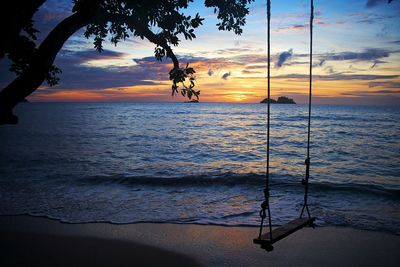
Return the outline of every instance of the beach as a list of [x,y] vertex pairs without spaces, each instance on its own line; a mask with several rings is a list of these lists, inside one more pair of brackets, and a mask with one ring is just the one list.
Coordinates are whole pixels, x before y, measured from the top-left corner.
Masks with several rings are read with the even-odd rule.
[[28,265],[55,266],[194,266],[398,266],[400,262],[400,236],[382,232],[358,230],[346,227],[322,227],[303,229],[276,244],[273,252],[267,252],[252,243],[252,239],[257,235],[257,227],[231,227],[206,225],[141,223],[120,225],[104,223],[69,224],[45,218],[26,216],[0,216],[1,249],[0,266]]

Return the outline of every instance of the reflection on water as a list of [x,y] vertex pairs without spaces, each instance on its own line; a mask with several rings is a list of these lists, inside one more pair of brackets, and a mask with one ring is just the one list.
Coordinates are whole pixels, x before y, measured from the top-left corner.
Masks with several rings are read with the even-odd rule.
[[[258,223],[258,208],[261,200],[266,151],[266,106],[259,104],[200,104],[166,103],[162,104],[114,103],[46,104],[30,103],[18,106],[21,125],[0,127],[0,191],[1,197],[0,212],[4,214],[27,213],[50,216],[69,221],[111,221],[115,222],[162,221],[254,225]],[[400,111],[392,108],[317,106],[313,108],[311,162],[311,207],[322,223],[341,224],[399,232],[400,144],[397,137],[400,130]],[[307,108],[302,105],[272,105],[271,145],[272,201],[275,223],[279,224],[297,215],[303,192],[299,183],[305,172],[304,162],[306,150]]]

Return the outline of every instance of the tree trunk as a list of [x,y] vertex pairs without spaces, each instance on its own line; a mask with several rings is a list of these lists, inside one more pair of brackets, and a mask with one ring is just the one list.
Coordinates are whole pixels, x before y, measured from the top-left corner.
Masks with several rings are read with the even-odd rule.
[[78,30],[88,24],[90,20],[90,16],[77,12],[60,22],[49,34],[39,47],[36,56],[32,61],[28,69],[24,72],[0,92],[0,124],[15,124],[18,122],[18,118],[13,114],[13,109],[18,103],[36,90],[44,81],[58,53],[66,41]]

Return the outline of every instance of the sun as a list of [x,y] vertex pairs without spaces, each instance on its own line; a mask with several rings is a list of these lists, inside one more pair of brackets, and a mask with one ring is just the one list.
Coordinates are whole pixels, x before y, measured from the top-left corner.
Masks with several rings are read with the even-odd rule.
[[249,98],[246,95],[242,94],[234,94],[236,95],[232,95],[231,98],[233,101],[237,102],[241,102]]
[[250,91],[242,91],[244,90],[237,91],[231,90],[226,96],[227,99],[232,102],[242,102],[251,100],[254,97],[255,93],[249,90]]

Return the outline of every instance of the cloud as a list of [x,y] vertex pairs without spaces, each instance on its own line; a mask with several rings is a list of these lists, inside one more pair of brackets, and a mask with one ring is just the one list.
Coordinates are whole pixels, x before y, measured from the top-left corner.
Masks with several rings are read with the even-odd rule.
[[[61,52],[59,57],[56,58],[55,65],[61,68],[63,72],[60,76],[60,84],[48,90],[60,90],[64,89],[73,90],[79,89],[92,90],[102,89],[116,87],[123,87],[139,85],[149,85],[162,82],[168,79],[168,73],[171,68],[171,61],[167,60],[160,62],[156,61],[153,57],[146,57],[139,59],[135,59],[134,63],[132,59],[124,59],[127,55],[123,53],[106,50],[101,53],[99,53],[94,50],[90,50],[74,51],[66,50]],[[94,62],[112,60],[129,60],[135,64],[127,65],[118,65],[111,67],[101,67],[94,64],[85,64],[88,62]]]
[[336,73],[333,67],[331,66],[327,67],[324,69],[328,74],[335,74]]
[[238,55],[227,59],[226,57],[218,58],[216,58],[218,61],[227,63],[226,62],[228,61],[232,63],[242,64],[246,64],[265,63],[266,61],[266,59],[265,54],[264,54],[258,53],[260,54],[248,54]]
[[[287,62],[285,65],[291,66],[296,65],[309,65],[309,62],[305,61],[290,61],[292,62]],[[315,68],[315,65],[314,66]]]
[[377,87],[390,88],[400,88],[400,82],[369,82],[368,85],[369,88]]
[[371,18],[364,18],[366,19],[362,19],[356,22],[359,22],[357,23],[369,24],[373,24],[377,21],[375,19]]
[[[159,85],[167,90],[170,86],[168,74],[172,67],[171,60],[167,59],[161,62],[156,60],[153,56],[139,58],[129,59],[129,55],[123,53],[106,50],[102,53],[87,49],[88,50],[77,51],[65,50],[57,58],[55,64],[64,71],[60,76],[60,84],[48,90],[84,90],[88,91],[135,86],[148,85]],[[218,71],[223,65],[225,69],[240,66],[245,67],[244,63],[235,62],[236,58],[234,56],[231,61],[224,58],[211,58],[197,57],[190,55],[182,55],[177,57],[182,65],[188,63],[197,71],[207,75],[217,75],[226,81],[232,73],[227,71],[219,73]],[[89,62],[107,61],[112,60],[118,61],[123,60],[129,60],[135,64],[129,65],[117,65],[110,67],[103,67],[97,64],[85,64]],[[250,62],[257,62],[257,57],[252,55],[248,55]]]
[[[182,56],[177,56],[178,59],[181,64],[184,64],[189,63],[189,64],[200,61],[204,61],[208,60],[207,58],[203,57],[198,57],[190,55],[180,55]],[[143,62],[141,63],[148,62],[146,63],[151,62],[149,63],[159,62],[161,63],[170,61],[170,59],[165,59],[164,57],[163,61],[157,61],[155,57],[153,56],[147,56],[149,57],[145,57],[137,59],[132,59],[137,63]]]
[[294,24],[296,25],[291,25],[283,27],[281,27],[272,31],[276,32],[280,32],[293,31],[299,31],[308,29],[309,26],[304,24]]
[[369,68],[372,69],[373,69],[379,65],[377,64],[381,64],[386,63],[385,61],[377,60],[376,60],[372,63],[374,64]]
[[35,23],[34,26],[39,30],[37,43],[40,43],[55,26],[65,18],[72,14],[72,7],[73,5],[72,1],[45,1],[45,2],[34,15],[33,19]]
[[[313,64],[313,67],[321,67],[325,64],[326,60],[327,59],[321,59],[320,61]],[[306,62],[307,64],[309,63],[307,62]]]
[[247,70],[242,70],[242,73],[245,74],[258,74],[263,73],[261,71],[257,71]]
[[293,25],[292,24],[291,29],[296,30],[300,30],[307,29],[308,27],[308,25],[300,24],[296,24],[298,25]]
[[386,3],[389,2],[389,3],[393,0],[368,0],[366,4],[367,9],[368,8],[371,8],[377,6],[382,3]]
[[385,49],[377,48],[368,48],[363,51],[359,52],[350,52],[330,53],[320,56],[323,58],[321,59],[336,61],[350,60],[357,61],[375,61],[379,59],[389,57],[390,55],[390,51]]
[[389,20],[392,19],[397,20],[398,16],[398,14],[384,14],[378,13],[380,14],[370,13],[358,13],[351,15],[351,16],[357,19],[354,21],[357,23],[366,24],[385,23]]
[[217,55],[223,55],[226,57],[234,56],[242,54],[258,54],[265,50],[263,50],[259,48],[255,49],[254,47],[248,46],[241,46],[243,47],[225,48],[224,49],[208,50],[199,51],[196,53],[210,57],[213,57]]
[[[390,79],[396,79],[400,77],[400,75],[364,75],[356,74],[352,75],[346,74],[333,74],[331,75],[313,75],[314,80],[326,80],[330,81],[347,80],[363,80],[367,81],[371,80]],[[290,79],[308,79],[310,75],[304,74],[289,74],[287,75],[283,75],[275,76],[275,78]]]
[[288,51],[285,51],[279,54],[277,61],[275,63],[275,67],[277,68],[281,68],[287,60],[289,60],[293,55],[293,49],[289,49]]
[[224,73],[221,78],[225,80],[227,80],[230,75],[231,77],[231,72],[226,72],[228,73]]
[[[274,32],[278,32],[278,33],[282,32],[299,31],[308,31],[309,29],[309,24],[301,24],[297,23],[297,24],[286,25],[272,30]],[[347,23],[348,22],[340,21],[331,21],[320,17],[316,17],[314,20],[315,23],[318,24],[319,28],[322,27],[333,27],[337,28],[337,27],[346,25]],[[304,17],[308,17],[308,14],[303,14],[303,17],[299,17],[298,20],[302,20],[303,22]],[[316,16],[318,16],[317,13]]]
[[77,89],[94,90],[116,87],[124,87],[138,85],[146,85],[153,84],[163,78],[168,79],[167,72],[166,70],[163,77],[157,70],[157,66],[147,67],[134,67],[120,68],[113,70],[102,68],[98,68],[78,66],[64,66],[59,85],[51,88],[50,90],[66,89],[71,90]]
[[82,64],[88,62],[88,61],[99,60],[119,59],[123,58],[127,56],[127,54],[109,50],[104,50],[101,52],[99,52],[94,49],[89,49],[77,51],[67,50],[69,49],[64,49],[59,53],[58,58],[60,60],[69,64]]
[[400,94],[400,90],[378,90],[374,91],[363,91],[351,92],[347,92],[341,93],[341,95],[352,96],[356,96],[361,97],[366,96],[383,95],[398,95]]
[[246,69],[266,69],[267,67],[267,63],[263,64],[258,64],[254,65],[246,66]]

